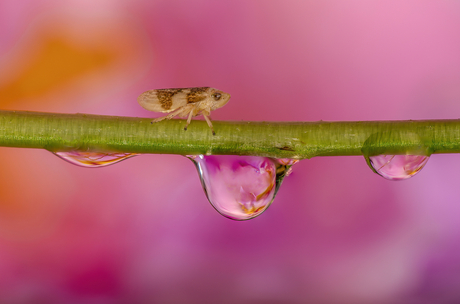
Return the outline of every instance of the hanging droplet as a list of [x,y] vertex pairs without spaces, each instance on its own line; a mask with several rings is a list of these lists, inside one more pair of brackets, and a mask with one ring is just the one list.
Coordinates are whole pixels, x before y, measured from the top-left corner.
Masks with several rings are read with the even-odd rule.
[[379,155],[375,156],[371,156],[366,159],[369,165],[374,172],[385,178],[389,180],[403,180],[411,177],[418,173],[425,165],[429,158],[429,156],[419,155]]
[[132,153],[112,153],[92,152],[72,151],[67,152],[51,152],[54,154],[64,160],[72,164],[83,167],[90,168],[95,168],[102,167],[117,163],[121,161],[131,157],[137,155]]
[[[376,173],[389,180],[403,180],[411,177],[418,173],[426,164],[432,152],[427,144],[430,141],[421,134],[402,131],[395,129],[390,129],[383,132],[372,133],[365,141],[361,150],[370,168]],[[403,146],[393,145],[390,143],[395,142],[403,143]]]
[[195,163],[206,195],[210,203],[219,213],[228,218],[235,220],[247,220],[256,217],[266,210],[273,200],[277,192],[282,181],[289,169],[296,161],[283,160],[279,161],[271,158],[250,156],[242,156],[214,155],[208,156],[201,155],[197,156],[186,156]]

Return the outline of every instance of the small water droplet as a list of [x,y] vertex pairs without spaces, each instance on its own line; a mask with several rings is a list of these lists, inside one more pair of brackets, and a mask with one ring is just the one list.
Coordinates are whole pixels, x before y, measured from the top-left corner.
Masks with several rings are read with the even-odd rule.
[[403,180],[411,177],[418,173],[425,165],[429,158],[429,156],[419,155],[378,155],[376,156],[371,156],[365,159],[373,171],[386,179],[391,180]]
[[279,160],[265,157],[247,156],[209,155],[211,156],[200,155],[196,156],[187,156],[196,165],[204,191],[210,203],[219,213],[228,218],[235,220],[248,220],[256,217],[265,211],[272,202],[284,178],[293,164],[298,160],[293,160],[283,159]]
[[131,157],[137,155],[133,153],[111,153],[93,152],[71,151],[66,152],[51,152],[60,158],[72,164],[83,167],[90,168],[95,168],[102,167],[114,164]]
[[[375,133],[370,135],[363,144],[362,152],[370,168],[376,173],[389,180],[403,180],[411,177],[418,173],[425,165],[428,160],[431,153],[429,145],[425,144],[430,141],[421,134],[394,130],[386,130],[388,131]],[[402,143],[405,149],[401,149],[401,146],[390,144],[397,142]]]

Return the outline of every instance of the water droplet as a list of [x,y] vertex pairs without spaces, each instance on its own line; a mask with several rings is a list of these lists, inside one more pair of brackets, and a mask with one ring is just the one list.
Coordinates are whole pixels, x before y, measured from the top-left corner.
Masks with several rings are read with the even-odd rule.
[[[423,168],[427,162],[431,153],[429,147],[426,143],[430,141],[421,134],[419,134],[389,129],[388,131],[371,134],[364,143],[362,148],[362,152],[370,168],[376,173],[389,180],[403,180],[411,177],[418,173]],[[403,144],[399,146],[394,142]]]
[[198,156],[186,156],[195,163],[206,195],[210,203],[219,213],[228,218],[235,220],[248,220],[256,217],[266,210],[273,200],[284,178],[292,165],[298,161],[283,159],[279,161],[275,159],[263,157],[245,156],[209,155],[211,156],[200,155]]
[[366,160],[373,171],[383,177],[389,180],[403,180],[411,177],[418,173],[425,165],[429,158],[429,156],[419,155],[379,155],[366,158]]
[[114,164],[131,157],[137,155],[132,153],[111,153],[93,152],[71,151],[66,152],[51,152],[60,158],[72,164],[83,167],[90,168],[95,168],[102,167]]

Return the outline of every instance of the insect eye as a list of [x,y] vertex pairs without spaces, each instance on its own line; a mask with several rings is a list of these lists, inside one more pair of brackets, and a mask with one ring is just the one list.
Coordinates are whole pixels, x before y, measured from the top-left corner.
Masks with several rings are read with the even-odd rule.
[[216,101],[220,99],[222,96],[220,93],[214,93],[212,96]]

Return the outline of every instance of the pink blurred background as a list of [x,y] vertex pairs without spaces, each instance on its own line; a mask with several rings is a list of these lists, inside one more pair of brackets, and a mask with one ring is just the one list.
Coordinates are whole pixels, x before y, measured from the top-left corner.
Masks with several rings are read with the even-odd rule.
[[[273,204],[262,216],[246,222],[234,222],[218,214],[207,201],[191,161],[177,155],[144,155],[101,169],[78,168],[43,150],[0,148],[0,303],[460,303],[460,159],[458,155],[433,155],[419,175],[406,181],[390,182],[371,172],[362,157],[327,157],[301,161],[283,184]],[[174,87],[211,86],[233,94],[229,105],[212,113],[215,120],[303,121],[333,120],[450,119],[460,117],[460,1],[230,1],[68,0],[0,1],[0,103],[2,109],[149,117],[156,116],[137,105],[136,97],[147,89]]]

